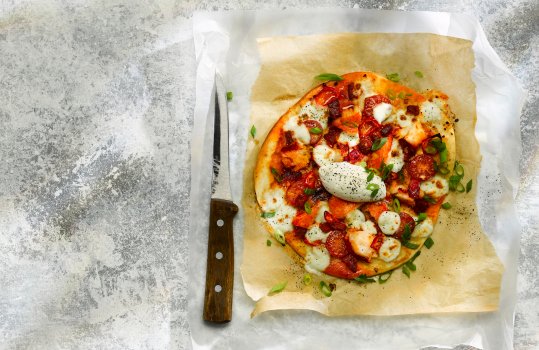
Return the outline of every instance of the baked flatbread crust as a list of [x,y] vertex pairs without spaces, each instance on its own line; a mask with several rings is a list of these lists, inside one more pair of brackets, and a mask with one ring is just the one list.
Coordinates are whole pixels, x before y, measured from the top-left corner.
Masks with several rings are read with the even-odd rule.
[[[391,114],[381,125],[392,125],[392,135],[394,142],[402,138],[416,149],[415,156],[424,152],[423,141],[438,134],[447,149],[447,164],[453,164],[455,160],[455,152],[454,117],[447,103],[448,97],[441,92],[430,90],[420,93],[372,72],[355,72],[342,75],[343,81],[332,81],[321,84],[312,89],[279,118],[267,136],[259,152],[254,173],[255,191],[261,214],[267,212],[266,208],[275,208],[270,202],[277,202],[273,195],[281,189],[285,194],[290,182],[277,179],[287,167],[283,165],[283,152],[285,127],[294,117],[300,120],[313,119],[309,116],[301,116],[307,105],[316,105],[316,98],[327,88],[338,88],[345,84],[351,84],[358,89],[354,91],[353,106],[349,108],[359,115],[358,125],[365,119],[364,110],[365,97],[377,95],[386,96],[393,108]],[[402,246],[397,257],[388,262],[376,257],[365,259],[358,255],[356,270],[349,274],[336,273],[331,269],[322,272],[342,278],[352,278],[362,275],[371,276],[384,273],[400,266],[412,258],[421,248],[430,235],[413,237],[408,241],[418,248],[412,249]],[[301,258],[306,259],[308,252],[313,246],[307,243],[302,234],[298,234],[293,228],[285,232],[276,228],[275,220],[262,219],[268,231],[275,237],[284,236],[286,242]],[[415,218],[419,213],[414,211],[414,200],[409,201],[403,191],[394,193],[396,184],[386,184],[388,196],[400,199],[400,211],[408,213]],[[447,192],[445,193],[434,198],[436,203],[430,203],[424,212],[435,226],[439,211]],[[407,106],[419,106],[419,114],[414,116],[407,113],[407,124],[398,122],[399,113],[407,111]],[[317,166],[312,156],[315,145],[301,145],[310,155],[309,166],[295,170],[297,172]],[[329,118],[329,107],[317,105],[319,114],[325,113],[325,118]],[[370,216],[367,209],[369,203],[359,203],[358,209]],[[335,120],[330,120],[327,126],[323,128],[323,135],[327,134],[330,126],[335,124]],[[282,217],[285,224],[294,218]],[[410,176],[405,176],[404,191]],[[429,106],[436,109],[433,113],[428,113]],[[449,178],[448,174],[442,175],[438,173],[437,177]],[[312,210],[318,210],[316,203]],[[286,195],[282,200],[286,203]],[[332,257],[332,261],[340,259]],[[302,208],[296,208],[299,213]],[[403,124],[411,126],[402,127]],[[407,167],[406,162],[403,169]],[[323,137],[320,142],[324,142]]]

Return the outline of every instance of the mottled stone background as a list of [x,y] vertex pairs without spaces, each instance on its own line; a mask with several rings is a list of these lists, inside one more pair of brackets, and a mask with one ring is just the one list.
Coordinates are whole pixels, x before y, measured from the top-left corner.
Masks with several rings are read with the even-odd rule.
[[193,11],[202,10],[338,6],[388,9],[462,12],[478,16],[493,47],[530,93],[521,120],[523,150],[518,211],[523,228],[519,266],[519,289],[514,340],[516,349],[539,349],[539,230],[538,91],[539,1],[395,0],[383,1],[265,1],[125,0],[61,1],[0,0],[0,349],[184,349],[190,344],[187,320],[187,236],[189,212],[189,143],[193,122],[195,63],[190,27]]

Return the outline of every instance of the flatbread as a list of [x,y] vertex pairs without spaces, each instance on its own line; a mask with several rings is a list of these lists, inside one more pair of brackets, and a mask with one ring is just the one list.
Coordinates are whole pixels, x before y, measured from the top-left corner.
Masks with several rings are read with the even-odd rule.
[[[439,91],[427,91],[421,94],[373,72],[355,72],[331,78],[343,80],[326,82],[315,87],[290,108],[274,125],[259,152],[254,174],[255,191],[261,215],[269,232],[279,241],[287,244],[305,261],[307,270],[349,279],[380,274],[392,270],[414,258],[430,235],[438,217],[438,213],[449,188],[449,165],[454,165],[455,153],[454,117],[447,103],[448,97]],[[353,164],[352,170],[361,169],[379,179],[380,188],[375,192],[382,192],[381,176],[385,175],[385,194],[381,199],[378,193],[372,198],[357,199],[336,191],[331,181],[319,175],[319,171],[335,167],[337,163]],[[403,225],[399,225],[397,238],[393,237],[396,221],[388,226],[380,218],[380,212],[386,212],[382,216],[402,220],[406,213],[414,219],[403,232]],[[324,214],[326,210],[331,215],[341,214],[335,225],[329,225]],[[429,159],[426,176],[413,167],[414,159],[419,162],[419,169],[424,168],[424,161]],[[416,198],[410,197],[411,181],[415,181]],[[304,185],[314,177],[320,178],[315,186]],[[368,150],[367,145],[382,144],[377,151]],[[352,176],[343,176],[345,183],[348,177],[366,177],[360,174]],[[324,158],[320,149],[325,150],[330,157]],[[339,204],[329,209],[326,202]],[[437,170],[433,175],[431,160]],[[354,220],[358,217],[365,216],[365,220]],[[323,238],[313,242],[312,237]]]

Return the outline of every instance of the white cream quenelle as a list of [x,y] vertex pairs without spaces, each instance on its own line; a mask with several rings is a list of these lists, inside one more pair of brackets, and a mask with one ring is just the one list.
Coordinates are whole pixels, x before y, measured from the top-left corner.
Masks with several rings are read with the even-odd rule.
[[381,178],[375,174],[371,180],[367,181],[369,173],[364,167],[346,162],[338,162],[336,163],[329,163],[324,165],[319,168],[319,174],[322,184],[328,192],[339,198],[353,202],[371,202],[380,200],[386,196],[386,188],[384,183]]

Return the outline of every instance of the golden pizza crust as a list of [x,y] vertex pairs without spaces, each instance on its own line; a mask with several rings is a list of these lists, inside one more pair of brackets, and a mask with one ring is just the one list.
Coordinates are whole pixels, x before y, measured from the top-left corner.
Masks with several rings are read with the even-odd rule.
[[[392,104],[395,108],[399,109],[411,104],[417,104],[434,100],[442,111],[441,120],[433,123],[423,124],[428,130],[431,135],[439,133],[446,145],[448,152],[448,164],[455,162],[456,148],[454,129],[454,117],[447,103],[448,97],[439,91],[429,90],[421,94],[409,88],[387,79],[375,73],[369,72],[356,72],[342,75],[343,80],[370,86],[374,94],[387,95],[388,91],[396,96],[406,95],[406,104],[403,98],[392,98]],[[254,183],[256,196],[259,208],[264,206],[264,195],[269,191],[280,186],[274,178],[271,172],[272,162],[275,164],[280,159],[275,159],[284,126],[290,118],[298,114],[302,107],[306,104],[323,89],[324,84],[320,84],[306,94],[285,113],[278,120],[268,134],[259,152],[254,172]],[[418,245],[418,249],[410,249],[403,246],[397,258],[389,263],[374,257],[371,262],[359,261],[357,275],[363,275],[371,276],[384,273],[394,269],[411,259],[422,247],[427,238],[411,238],[410,242]],[[297,236],[294,232],[285,232],[286,243],[300,256],[305,259],[307,252],[307,245],[302,238]],[[437,204],[429,208],[427,215],[432,221],[435,228],[440,207],[446,197],[445,195],[438,199]],[[274,228],[263,219],[266,228],[270,233],[275,234]],[[403,206],[403,211],[414,211]],[[335,82],[326,82],[329,87]]]

